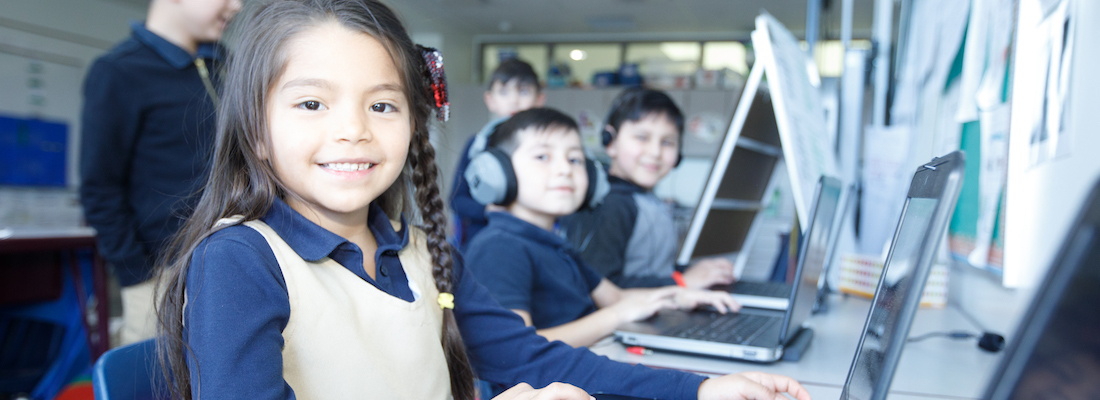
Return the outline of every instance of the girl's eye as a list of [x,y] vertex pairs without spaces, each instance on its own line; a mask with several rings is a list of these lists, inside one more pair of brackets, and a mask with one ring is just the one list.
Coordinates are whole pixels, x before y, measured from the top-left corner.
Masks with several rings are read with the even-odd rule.
[[302,108],[308,110],[315,111],[320,110],[322,106],[320,102],[313,100],[309,100],[298,104],[297,108]]
[[670,140],[665,140],[667,141],[662,141],[662,145],[668,147],[673,147],[677,144]]
[[536,155],[535,158],[536,160],[543,161],[548,160],[548,156],[544,154],[538,154],[540,155]]
[[583,159],[574,157],[569,159],[570,164],[577,165],[579,165],[583,163]]
[[376,103],[371,105],[371,110],[375,112],[385,113],[386,112],[395,112],[397,108],[393,105],[388,103]]

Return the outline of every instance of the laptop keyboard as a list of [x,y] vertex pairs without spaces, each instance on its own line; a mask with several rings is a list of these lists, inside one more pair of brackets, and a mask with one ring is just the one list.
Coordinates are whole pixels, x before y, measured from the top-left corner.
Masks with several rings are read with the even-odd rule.
[[733,284],[731,292],[736,294],[785,298],[789,296],[791,288],[789,285],[777,282],[764,282],[740,281]]
[[777,318],[757,315],[737,314],[713,314],[712,320],[705,324],[699,324],[695,321],[690,321],[682,325],[674,327],[668,332],[668,336],[733,344],[743,344],[767,330],[778,328],[779,322]]

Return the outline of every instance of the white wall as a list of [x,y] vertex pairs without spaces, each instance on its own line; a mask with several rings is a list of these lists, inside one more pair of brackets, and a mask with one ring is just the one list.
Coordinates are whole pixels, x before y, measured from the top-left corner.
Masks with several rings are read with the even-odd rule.
[[[0,187],[0,228],[28,226],[43,227],[76,226],[82,218],[76,196],[79,137],[79,118],[81,103],[81,87],[87,68],[93,60],[129,34],[129,21],[144,19],[145,9],[102,0],[36,0],[0,2],[0,94],[0,115],[19,118],[35,118],[64,123],[70,127],[66,173],[67,188],[42,189],[14,187]],[[31,80],[40,80],[41,86],[32,87]]]
[[[1061,245],[1066,232],[1080,208],[1084,198],[1100,174],[1100,159],[1096,153],[1100,146],[1100,136],[1096,130],[1096,111],[1100,106],[1100,100],[1096,95],[1100,90],[1100,76],[1095,69],[1100,63],[1100,48],[1095,45],[1093,38],[1100,36],[1100,2],[1088,0],[1071,0],[1076,9],[1077,27],[1070,82],[1068,132],[1073,142],[1068,155],[1033,166],[1028,163],[1029,136],[1025,127],[1018,125],[1019,110],[1013,109],[1013,124],[1010,138],[1005,230],[1005,284],[1012,286],[1029,286],[1038,284]],[[1017,72],[1014,87],[1021,87],[1021,81],[1038,78]],[[1021,12],[1021,24],[1035,17]],[[1013,93],[1014,97],[1034,94]],[[1021,53],[1017,57],[1027,57]]]

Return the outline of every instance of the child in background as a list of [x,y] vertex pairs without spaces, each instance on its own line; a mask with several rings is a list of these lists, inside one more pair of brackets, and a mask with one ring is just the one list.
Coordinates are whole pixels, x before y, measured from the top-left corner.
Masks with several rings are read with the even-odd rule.
[[499,203],[506,211],[489,213],[489,224],[477,238],[470,242],[465,254],[469,267],[501,305],[514,311],[550,341],[559,340],[573,346],[590,346],[622,324],[647,318],[662,308],[692,308],[699,304],[710,304],[721,312],[738,309],[738,305],[728,293],[685,289],[674,286],[657,289],[621,289],[582,262],[563,239],[553,232],[556,220],[577,210],[584,203],[590,189],[582,141],[575,120],[556,110],[541,108],[520,112],[500,125],[489,139],[488,148],[508,155],[515,179],[514,198],[505,198]]
[[684,373],[620,364],[559,343],[549,343],[522,325],[521,319],[495,303],[464,267],[445,237],[446,222],[427,125],[437,90],[443,88],[438,53],[414,45],[391,9],[373,0],[276,0],[259,5],[244,21],[241,38],[230,61],[222,98],[212,170],[196,210],[174,242],[172,257],[164,268],[165,296],[160,306],[159,352],[176,398],[323,399],[368,398],[393,399],[472,399],[474,370],[484,379],[512,384],[526,382],[542,391],[520,384],[499,398],[587,399],[589,395],[576,387],[551,382],[565,381],[592,391],[671,398],[772,397],[783,390],[809,400],[805,390],[790,378],[764,374],[746,374],[710,379]]
[[[449,205],[457,217],[455,238],[461,249],[488,223],[486,216],[486,206],[479,203],[471,197],[469,185],[464,175],[472,156],[471,149],[476,141],[485,141],[497,125],[515,113],[534,107],[541,107],[545,102],[545,94],[541,90],[537,74],[529,64],[518,59],[507,59],[499,64],[491,76],[489,86],[484,95],[484,101],[491,115],[491,121],[482,128],[479,132],[469,139],[461,154],[455,173]],[[485,148],[482,143],[478,148]]]
[[722,258],[703,259],[685,268],[676,265],[678,238],[669,206],[654,195],[652,189],[680,162],[684,120],[680,110],[665,93],[641,88],[623,90],[613,103],[603,135],[603,143],[611,161],[608,173],[611,190],[604,202],[596,208],[582,210],[562,220],[561,227],[583,259],[597,271],[621,287],[656,287],[674,285],[690,288],[706,288],[718,284],[727,284],[733,281],[733,264]]
[[132,22],[132,36],[95,61],[90,68],[84,82],[84,100],[81,121],[80,195],[86,221],[96,230],[98,250],[109,263],[120,282],[123,322],[119,337],[122,345],[154,337],[156,326],[152,277],[156,261],[172,236],[182,225],[195,200],[191,195],[201,188],[214,141],[217,70],[221,63],[223,50],[217,43],[226,24],[242,6],[240,0],[152,0],[150,4],[146,22]]

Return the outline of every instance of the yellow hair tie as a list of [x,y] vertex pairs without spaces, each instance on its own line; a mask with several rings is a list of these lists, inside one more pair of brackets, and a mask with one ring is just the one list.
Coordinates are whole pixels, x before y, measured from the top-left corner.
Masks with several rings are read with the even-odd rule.
[[454,295],[450,293],[442,292],[444,293],[440,293],[437,300],[439,305],[442,309],[454,309]]

